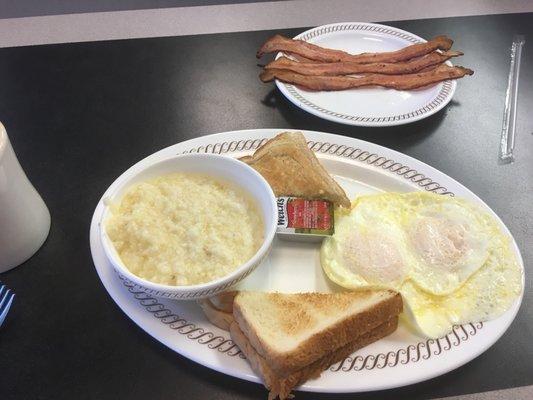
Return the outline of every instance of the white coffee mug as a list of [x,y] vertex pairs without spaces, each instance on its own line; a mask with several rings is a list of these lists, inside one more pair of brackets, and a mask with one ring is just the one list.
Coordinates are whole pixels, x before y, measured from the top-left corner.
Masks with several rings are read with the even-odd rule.
[[27,178],[19,163],[11,145],[4,126],[0,123],[0,273],[4,272],[19,265],[31,257],[41,246],[48,235],[50,227],[50,214],[43,200]]

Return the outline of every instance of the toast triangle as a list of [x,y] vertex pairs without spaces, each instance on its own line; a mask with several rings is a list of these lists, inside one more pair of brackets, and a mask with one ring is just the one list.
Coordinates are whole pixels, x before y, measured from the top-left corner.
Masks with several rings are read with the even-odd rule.
[[260,355],[256,351],[235,322],[230,325],[230,333],[232,339],[246,356],[252,368],[262,379],[265,386],[269,391],[268,399],[271,400],[277,397],[281,400],[291,398],[291,391],[298,386],[310,379],[319,377],[323,371],[332,365],[344,359],[359,349],[368,345],[390,334],[396,330],[398,323],[398,318],[396,315],[384,323],[358,337],[354,340],[303,368],[286,376],[280,376],[273,371],[266,360]]
[[270,184],[276,196],[294,196],[309,199],[324,199],[346,208],[350,208],[350,201],[343,190],[328,173],[320,163],[314,153],[308,146],[304,136],[298,132],[283,132],[268,141],[251,156],[242,157],[241,160],[257,170]]
[[402,300],[399,293],[386,289],[369,289],[357,291],[337,293],[312,293],[292,294],[249,292],[239,292],[234,299],[233,310],[234,319],[255,350],[279,376],[285,376],[299,370],[352,341],[356,338],[384,323],[402,311]]

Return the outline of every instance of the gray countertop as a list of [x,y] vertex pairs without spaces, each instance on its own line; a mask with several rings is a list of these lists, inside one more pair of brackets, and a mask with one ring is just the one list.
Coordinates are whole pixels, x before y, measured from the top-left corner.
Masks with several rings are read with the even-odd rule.
[[[209,6],[200,6],[195,1],[175,2],[160,2],[157,9],[138,9],[145,7],[146,2],[138,1],[133,10],[127,9],[123,2],[112,8],[108,5],[98,7],[98,2],[79,2],[77,7],[71,3],[67,8],[57,5],[51,9],[41,5],[39,10],[31,9],[32,1],[21,2],[17,8],[7,9],[9,1],[0,6],[5,17],[25,17],[0,19],[0,47],[35,45],[42,44],[167,36],[192,35],[219,32],[248,31],[267,29],[281,29],[350,20],[372,21],[418,19],[464,15],[493,14],[520,12],[533,12],[533,1],[511,1],[489,2],[479,0],[463,1],[443,0],[439,2],[413,1],[400,0],[393,6],[383,0],[371,2],[335,0],[327,3],[316,1],[291,1],[250,3],[243,1],[211,1]],[[531,193],[522,200],[513,202],[489,193],[496,188],[483,185],[483,175],[473,174],[463,176],[461,181],[485,199],[490,199],[489,205],[505,213],[504,221],[522,231],[523,247],[526,243],[526,222],[521,220],[520,208],[531,205]],[[467,167],[464,162],[459,162],[457,166],[444,160],[441,166],[438,156],[425,153],[423,141],[433,141],[436,147],[444,145],[436,135],[431,139],[431,133],[427,139],[410,137],[410,144],[397,148],[425,161],[457,177],[461,168]],[[512,387],[520,381],[514,384],[512,379],[508,383],[509,389],[462,395],[448,399],[467,400],[526,399],[533,398],[533,386]],[[524,137],[533,130],[530,115],[524,115],[524,110],[531,107],[532,98],[522,95],[519,110],[520,126],[529,128],[518,140],[517,163],[524,163],[528,152],[523,148],[530,146],[530,137]],[[479,167],[488,169],[501,186],[495,189],[511,193],[515,190],[529,190],[526,183],[515,183],[511,180],[506,183],[504,168],[497,168],[482,160]],[[16,127],[32,115],[16,109],[16,105],[7,105],[7,98],[0,98],[0,119],[6,120]],[[10,90],[31,88],[19,80],[23,78],[12,71],[9,66],[16,66],[17,53],[3,53],[3,75],[13,81]],[[16,140],[22,159],[26,158],[26,164],[33,158],[45,165],[44,155],[33,155],[30,147],[25,145],[22,137]],[[490,124],[477,124],[492,136],[500,127],[500,114],[489,116]],[[497,109],[503,102],[503,98],[485,98],[486,109]],[[486,143],[478,142],[478,151],[495,152],[485,160],[495,159],[498,152]],[[298,124],[298,120],[308,116],[289,117],[285,115],[281,120],[269,121],[273,123]],[[505,70],[508,56],[504,47],[503,53],[497,57],[498,71]],[[460,140],[458,135],[453,135],[454,130],[468,128],[460,124],[449,127],[448,140]],[[381,135],[375,141],[390,147],[397,147],[387,135]],[[44,177],[39,178],[39,169],[35,166],[29,168],[30,176],[45,185]],[[464,161],[468,157],[469,149],[457,147],[455,154]],[[493,82],[498,86],[492,89],[501,95],[506,82],[504,75],[501,81]],[[18,270],[13,271],[5,277],[8,282],[18,283]],[[527,82],[524,86],[531,91],[531,72],[523,74]],[[316,130],[326,130],[332,125],[316,122]],[[474,38],[466,35],[458,39],[466,43],[482,39]],[[460,112],[461,102],[451,105],[451,113]],[[360,137],[356,132],[350,133],[367,140],[372,140],[366,130]],[[34,51],[35,55],[45,56],[49,48],[43,47],[41,51]],[[163,8],[177,4],[196,7]],[[530,45],[525,55],[527,61],[531,60]],[[28,101],[39,94],[29,91]],[[481,73],[491,73],[491,68],[481,69]],[[24,12],[23,2],[29,7],[30,12]],[[462,97],[465,104],[475,99]],[[522,308],[529,306],[527,295]],[[213,129],[208,126],[197,127],[208,131]],[[531,172],[522,178],[531,180]],[[480,51],[477,59],[482,60],[484,55]],[[80,142],[75,141],[70,144],[75,148]],[[0,384],[0,395],[6,385]],[[1,340],[0,347],[5,346],[6,340]],[[167,144],[165,140],[154,147]],[[520,324],[522,329],[532,325]],[[474,144],[467,141],[465,145],[470,147]],[[20,101],[18,107],[27,107]],[[478,387],[491,387],[479,383]],[[476,121],[477,115],[472,115],[472,119]],[[414,33],[426,34],[420,30]],[[478,361],[476,368],[482,368]],[[5,57],[11,59],[6,64]],[[120,313],[113,308],[112,313]],[[522,314],[530,311],[522,309]],[[300,126],[309,129],[313,126]],[[174,138],[167,137],[170,143]],[[66,207],[58,203],[57,207]],[[526,40],[533,40],[529,35]],[[123,160],[125,165],[130,161]],[[31,132],[25,132],[31,137]]]

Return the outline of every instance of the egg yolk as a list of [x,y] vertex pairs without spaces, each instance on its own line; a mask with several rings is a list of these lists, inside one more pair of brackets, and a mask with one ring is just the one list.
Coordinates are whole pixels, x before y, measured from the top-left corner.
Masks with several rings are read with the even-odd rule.
[[397,245],[392,238],[383,235],[383,232],[366,232],[364,235],[354,230],[343,246],[343,256],[345,265],[354,273],[363,276],[363,278],[372,283],[382,283],[384,284],[402,280],[404,275],[405,267]]
[[468,246],[466,240],[466,230],[464,226],[447,220],[433,217],[424,217],[414,223],[409,232],[410,239],[417,252],[424,261],[435,266],[439,266],[444,269],[453,269],[453,266],[463,257],[467,250]]

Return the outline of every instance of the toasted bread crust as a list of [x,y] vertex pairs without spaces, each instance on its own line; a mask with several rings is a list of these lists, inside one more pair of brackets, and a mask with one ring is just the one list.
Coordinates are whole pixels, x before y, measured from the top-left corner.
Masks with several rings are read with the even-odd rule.
[[197,302],[201,306],[202,310],[207,318],[211,323],[219,328],[224,330],[229,331],[230,325],[234,322],[233,314],[229,312],[222,311],[215,307],[212,302],[208,299],[202,299]]
[[[348,317],[332,326],[328,326],[327,331],[318,332],[303,342],[292,351],[280,352],[275,349],[267,342],[262,339],[259,333],[248,322],[239,303],[239,294],[235,298],[233,312],[235,320],[256,351],[266,360],[271,368],[280,376],[288,375],[323,357],[330,352],[343,346],[365,333],[375,328],[401,312],[403,307],[401,295],[391,290],[384,290],[389,293],[389,297],[369,308]],[[349,292],[358,295],[365,291]],[[323,294],[326,298],[329,294]]]
[[357,350],[370,344],[390,334],[396,330],[398,323],[398,317],[395,316],[377,327],[363,334],[356,339],[334,351],[305,367],[286,376],[281,376],[269,367],[267,360],[263,357],[255,350],[239,327],[237,323],[232,323],[230,327],[230,334],[232,339],[246,356],[253,369],[262,379],[266,388],[270,390],[269,396],[269,400],[273,399],[279,396],[280,400],[286,399],[290,397],[290,392],[296,387],[310,379],[319,377],[322,372],[330,366],[344,359]]
[[234,290],[226,291],[218,294],[209,298],[211,305],[215,307],[217,310],[229,313],[232,313],[233,308],[233,304],[234,298],[238,292]]
[[258,171],[270,184],[276,196],[296,196],[311,199],[327,199],[337,205],[349,208],[350,202],[343,190],[328,173],[318,160],[313,151],[309,149],[304,136],[298,132],[283,132],[268,141],[251,156],[241,157],[241,161],[245,162]]

